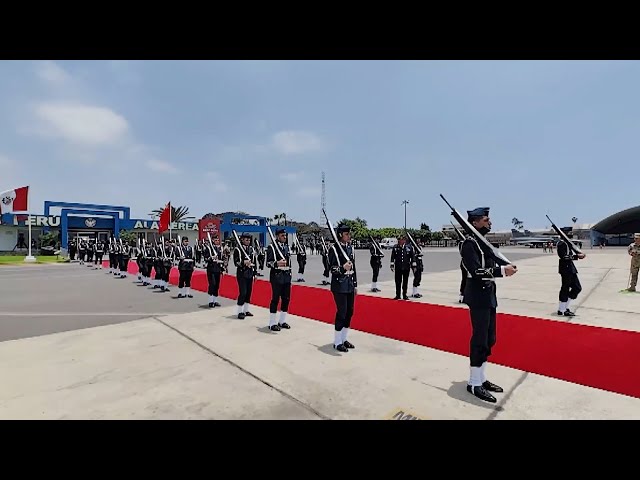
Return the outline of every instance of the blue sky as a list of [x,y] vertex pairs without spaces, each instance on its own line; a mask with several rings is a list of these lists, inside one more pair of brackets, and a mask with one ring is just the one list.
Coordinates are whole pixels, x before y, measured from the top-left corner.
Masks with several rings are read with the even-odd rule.
[[288,217],[303,221],[320,220],[320,172],[326,172],[327,211],[334,222],[341,217],[364,217],[372,227],[402,226],[404,219],[403,199],[408,199],[407,221],[412,228],[424,221],[437,230],[451,218],[438,193],[443,193],[460,211],[489,205],[495,230],[509,228],[515,215],[529,228],[546,227],[546,212],[559,224],[568,226],[575,215],[580,223],[596,222],[615,212],[638,204],[637,155],[640,138],[640,63],[636,61],[75,61],[1,61],[0,66],[0,190],[30,184],[32,213],[41,213],[44,200],[130,205],[134,217],[146,218],[148,212],[171,200],[174,205],[188,205],[194,215],[238,209],[265,216],[286,211]]

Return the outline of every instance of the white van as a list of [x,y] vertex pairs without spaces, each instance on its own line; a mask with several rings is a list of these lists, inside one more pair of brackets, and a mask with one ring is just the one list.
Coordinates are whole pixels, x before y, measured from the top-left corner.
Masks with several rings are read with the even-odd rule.
[[379,243],[380,247],[383,249],[391,249],[398,244],[398,242],[396,238],[383,238]]

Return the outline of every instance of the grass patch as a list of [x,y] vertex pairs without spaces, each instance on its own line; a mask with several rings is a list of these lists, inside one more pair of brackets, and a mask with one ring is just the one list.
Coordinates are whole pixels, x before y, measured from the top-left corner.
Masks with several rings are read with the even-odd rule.
[[[26,255],[2,255],[0,258],[0,265],[6,265],[25,264],[24,259]],[[38,264],[51,263],[63,263],[66,261],[62,258],[58,258],[55,256],[36,256]]]

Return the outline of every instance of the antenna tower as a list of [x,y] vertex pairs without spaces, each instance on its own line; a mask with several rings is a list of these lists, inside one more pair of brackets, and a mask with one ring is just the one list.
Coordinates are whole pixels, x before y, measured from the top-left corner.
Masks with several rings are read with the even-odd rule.
[[321,176],[322,180],[321,191],[321,203],[320,222],[320,226],[324,225],[326,222],[326,220],[322,211],[323,210],[325,209],[326,205],[325,184],[325,172],[322,172]]

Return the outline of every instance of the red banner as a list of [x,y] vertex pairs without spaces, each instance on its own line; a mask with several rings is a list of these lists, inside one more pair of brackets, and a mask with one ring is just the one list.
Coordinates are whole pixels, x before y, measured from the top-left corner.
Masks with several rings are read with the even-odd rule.
[[220,230],[221,219],[200,219],[199,222],[199,239],[203,240],[207,238],[207,233],[211,234],[211,238],[218,237],[222,240]]

